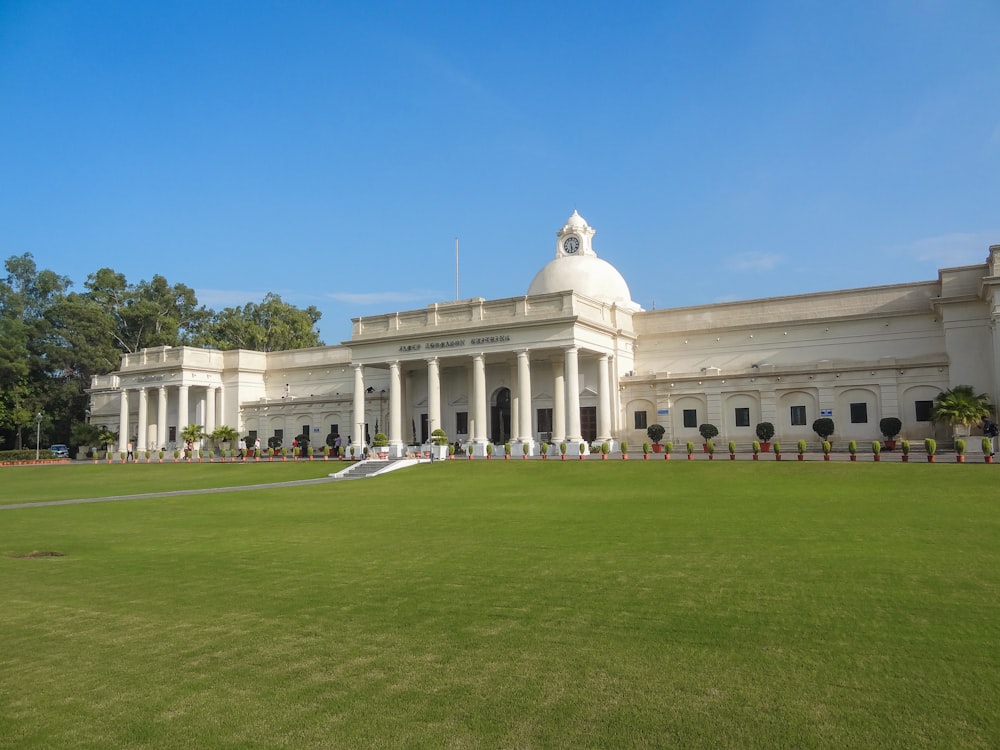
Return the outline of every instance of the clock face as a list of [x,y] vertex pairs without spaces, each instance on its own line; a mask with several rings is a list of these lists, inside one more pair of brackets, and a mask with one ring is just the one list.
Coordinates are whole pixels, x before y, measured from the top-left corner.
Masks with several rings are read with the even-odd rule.
[[574,236],[570,236],[563,241],[563,248],[564,252],[571,255],[577,253],[580,246],[580,242],[578,238]]

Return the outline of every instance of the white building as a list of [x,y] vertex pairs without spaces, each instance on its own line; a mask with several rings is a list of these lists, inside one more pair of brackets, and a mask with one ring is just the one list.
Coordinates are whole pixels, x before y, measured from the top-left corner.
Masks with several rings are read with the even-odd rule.
[[174,446],[187,423],[203,425],[207,433],[223,423],[264,442],[277,435],[286,446],[301,433],[320,447],[331,433],[357,444],[380,430],[388,434],[392,455],[403,455],[408,445],[423,444],[436,427],[483,455],[488,443],[524,445],[534,454],[541,443],[625,441],[636,447],[646,440],[646,425],[658,422],[666,428],[665,441],[699,440],[698,425],[715,424],[722,438],[749,446],[759,422],[773,422],[780,441],[818,440],[810,425],[821,415],[835,419],[835,442],[879,439],[879,419],[893,415],[903,422],[903,437],[917,439],[936,434],[928,414],[936,394],[961,383],[994,396],[1000,392],[1000,245],[993,245],[983,265],[943,269],[933,281],[645,312],[632,300],[625,279],[593,251],[594,230],[575,212],[556,234],[555,256],[536,275],[525,295],[495,300],[476,298],[353,320],[352,339],[342,345],[272,353],[161,347],[123,356],[120,370],[92,381],[92,422],[118,430],[123,444],[134,436],[138,451]]

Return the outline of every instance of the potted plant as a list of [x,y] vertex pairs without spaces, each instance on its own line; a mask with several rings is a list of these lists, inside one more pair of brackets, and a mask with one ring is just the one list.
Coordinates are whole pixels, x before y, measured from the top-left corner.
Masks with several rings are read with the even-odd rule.
[[832,444],[827,439],[822,442],[822,448],[824,456],[824,461],[830,461],[830,453],[832,448]]
[[752,443],[753,460],[758,461],[761,448],[761,444],[759,440],[753,440]]
[[937,447],[936,440],[932,438],[925,438],[924,444],[928,462],[935,462],[935,456]]
[[673,441],[668,441],[663,444],[664,460],[669,460],[673,449]]
[[549,449],[549,444],[543,441],[540,445],[540,451],[542,460],[547,460],[547,457]]
[[627,460],[628,456],[627,453],[628,447],[627,441],[622,440],[620,444],[620,448],[622,460]]
[[436,428],[431,433],[430,438],[432,455],[435,459],[442,460],[451,456],[453,461],[454,447],[449,445],[449,440],[445,431],[440,428]]
[[330,456],[331,446],[328,444],[323,444],[323,451],[324,461],[328,461]]
[[992,448],[993,450],[992,439],[988,436],[983,436],[981,445],[985,463],[991,464],[993,461]]
[[715,425],[708,423],[699,426],[699,432],[705,442],[703,445],[703,452],[708,453],[709,451],[708,442],[719,434],[719,430]]
[[976,394],[974,388],[970,385],[959,385],[938,394],[931,415],[932,422],[947,424],[952,427],[956,434],[962,434],[967,437],[970,433],[970,426],[978,423],[991,415],[992,411],[987,394]]
[[885,439],[885,448],[888,452],[894,450],[896,443],[896,438],[900,433],[902,426],[901,420],[896,417],[885,417],[880,420],[879,427],[881,433]]
[[658,453],[662,451],[663,446],[659,443],[665,433],[665,428],[659,424],[652,424],[647,427],[647,435],[652,443],[653,452]]
[[854,462],[856,459],[857,444],[855,440],[851,439],[848,444],[848,448],[850,455],[850,461]]
[[388,451],[389,441],[387,435],[382,432],[376,432],[372,441],[372,445],[379,458],[385,460],[388,456]]
[[504,443],[504,454],[505,460],[510,460],[511,450],[511,445],[509,441]]
[[565,442],[561,442],[559,448],[560,448],[561,460],[566,461],[567,445]]
[[491,460],[494,451],[494,447],[492,443],[486,443],[486,456],[488,460]]
[[775,455],[775,460],[780,462],[781,458],[781,447],[779,441],[774,441],[773,446],[773,451]]
[[584,442],[580,442],[578,446],[579,454],[579,460],[583,460],[586,449],[586,445]]
[[455,444],[450,444],[448,447],[448,456],[449,460],[454,460],[456,449]]
[[728,445],[730,460],[734,461],[736,457],[736,442],[733,440],[729,440]]
[[648,442],[644,442],[642,446],[643,454],[643,459],[648,461],[648,456],[650,452],[651,444]]
[[151,451],[149,450],[145,450],[144,453],[144,458],[147,465],[150,461]]
[[798,458],[799,462],[804,460],[804,454],[807,449],[807,444],[804,439],[800,439],[797,444],[798,454]]
[[687,454],[688,461],[693,459],[694,444],[693,441],[688,440],[686,444]]
[[909,461],[910,448],[911,448],[909,440],[901,440],[902,460],[904,463]]
[[165,456],[165,450],[161,448],[158,453],[159,462],[162,463]]
[[834,434],[834,423],[832,419],[827,417],[823,417],[814,421],[812,427],[813,431],[820,437],[821,441],[827,441],[830,436]]
[[879,462],[880,458],[881,448],[882,448],[881,444],[878,440],[874,440],[872,443],[873,458],[875,462]]
[[176,448],[173,452],[173,456],[174,462],[175,464],[177,462],[180,456],[180,450]]
[[608,442],[603,442],[600,447],[601,457],[602,455],[602,460],[606,460],[608,454],[610,450],[610,446]]
[[222,451],[228,451],[230,447],[231,442],[238,440],[239,436],[238,431],[226,425],[222,425],[215,428],[209,436],[214,441],[218,443],[219,447]]
[[522,444],[522,450],[523,456],[522,460],[527,460],[530,452],[530,445],[526,442]]
[[756,425],[755,430],[756,435],[761,444],[761,450],[766,453],[770,451],[770,442],[775,433],[775,429],[772,423],[768,422],[761,422]]
[[956,438],[955,443],[956,463],[964,463],[965,458],[966,442],[964,438]]
[[709,460],[714,460],[714,450],[715,452],[714,440],[708,439],[704,447],[706,448],[709,456]]

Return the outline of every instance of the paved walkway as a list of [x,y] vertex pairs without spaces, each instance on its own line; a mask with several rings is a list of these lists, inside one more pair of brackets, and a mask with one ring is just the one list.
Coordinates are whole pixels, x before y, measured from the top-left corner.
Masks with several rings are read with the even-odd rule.
[[333,477],[322,478],[226,487],[193,489],[137,494],[87,498],[82,498],[0,505],[0,510],[20,509],[41,507],[118,501],[203,494],[210,494],[245,491],[258,489],[322,484],[339,481]]

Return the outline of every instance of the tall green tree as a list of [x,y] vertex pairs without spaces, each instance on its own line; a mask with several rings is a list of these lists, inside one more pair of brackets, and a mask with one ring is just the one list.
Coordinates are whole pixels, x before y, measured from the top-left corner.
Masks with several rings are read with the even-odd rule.
[[323,345],[315,327],[322,315],[314,305],[302,310],[282,301],[279,295],[269,292],[260,304],[251,302],[241,307],[226,308],[215,315],[206,327],[204,334],[194,340],[200,345],[206,345],[225,350],[244,349],[268,352],[311,347]]

